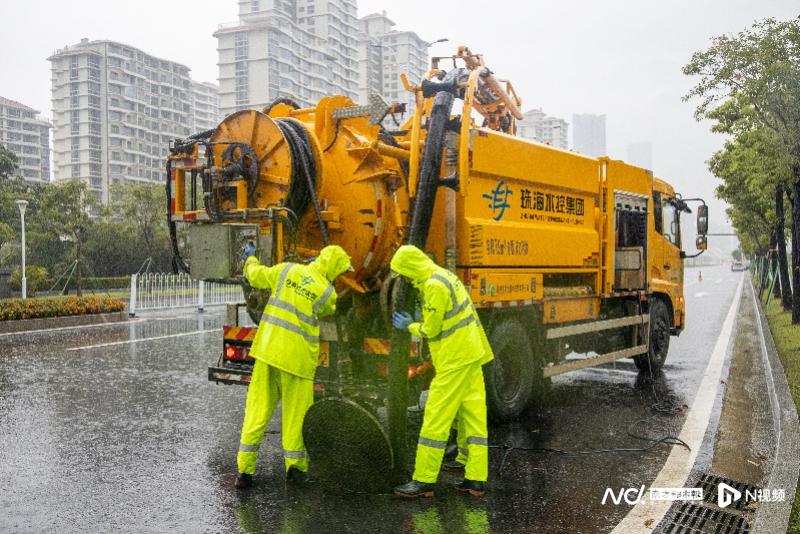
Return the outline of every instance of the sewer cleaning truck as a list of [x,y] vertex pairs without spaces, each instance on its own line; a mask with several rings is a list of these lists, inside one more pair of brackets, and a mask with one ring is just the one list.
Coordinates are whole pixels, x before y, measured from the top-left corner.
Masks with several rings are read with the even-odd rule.
[[[480,56],[461,46],[453,56],[434,57],[424,80],[401,79],[416,103],[398,130],[384,126],[406,110],[373,94],[362,106],[343,96],[324,97],[313,107],[300,107],[290,98],[279,98],[263,109],[240,110],[226,117],[215,129],[172,141],[167,164],[168,217],[177,267],[199,279],[242,284],[246,303],[229,307],[221,357],[208,370],[209,381],[248,384],[253,361],[248,352],[256,327],[240,324],[241,306],[257,325],[269,293],[249,286],[242,275],[241,249],[252,241],[262,264],[309,261],[327,244],[341,245],[351,256],[355,271],[339,278],[337,313],[321,323],[321,358],[315,380],[316,401],[307,415],[303,430],[312,463],[332,481],[344,472],[348,480],[373,481],[403,478],[408,460],[408,420],[434,372],[424,343],[390,327],[393,310],[415,311],[413,288],[390,276],[389,263],[394,251],[406,242],[417,246],[459,276],[470,293],[496,357],[485,369],[488,409],[494,421],[511,420],[540,398],[552,376],[629,357],[643,373],[656,373],[665,364],[670,338],[685,328],[681,218],[697,202],[697,255],[706,249],[707,207],[701,199],[687,199],[650,171],[607,157],[591,157],[516,136],[516,121],[522,120],[521,101],[510,82],[498,79]],[[188,253],[182,258],[178,246],[178,227],[185,227]]]

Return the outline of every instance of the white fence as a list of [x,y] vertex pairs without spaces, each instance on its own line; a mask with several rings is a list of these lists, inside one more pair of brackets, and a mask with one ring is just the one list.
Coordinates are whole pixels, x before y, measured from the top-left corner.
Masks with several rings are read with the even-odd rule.
[[189,307],[195,307],[202,311],[204,306],[244,302],[244,296],[241,286],[237,285],[205,282],[196,280],[185,274],[144,273],[146,274],[132,275],[131,280],[129,315],[134,316],[137,311]]

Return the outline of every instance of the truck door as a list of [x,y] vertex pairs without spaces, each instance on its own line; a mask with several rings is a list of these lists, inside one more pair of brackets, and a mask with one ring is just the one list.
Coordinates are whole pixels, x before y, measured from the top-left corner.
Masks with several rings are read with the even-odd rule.
[[[679,211],[675,206],[672,197],[662,193],[654,192],[654,202],[659,204],[660,209],[654,210],[654,217],[660,216],[660,225],[658,219],[655,223],[657,233],[660,226],[662,237],[654,258],[653,275],[654,290],[659,290],[667,292],[674,303],[682,294],[680,290],[683,279],[683,262],[680,256],[681,244],[681,237]],[[659,289],[657,285],[663,285]]]

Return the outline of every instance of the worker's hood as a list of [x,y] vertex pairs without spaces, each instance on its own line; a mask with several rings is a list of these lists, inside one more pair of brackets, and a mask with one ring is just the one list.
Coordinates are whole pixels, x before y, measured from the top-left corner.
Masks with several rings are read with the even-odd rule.
[[350,256],[339,245],[330,245],[325,247],[321,250],[319,256],[310,264],[313,266],[332,283],[337,277],[345,272],[354,270],[352,268]]
[[397,251],[392,258],[390,266],[392,271],[411,280],[415,287],[419,287],[432,275],[436,268],[436,264],[422,251],[418,248],[412,245],[403,245]]

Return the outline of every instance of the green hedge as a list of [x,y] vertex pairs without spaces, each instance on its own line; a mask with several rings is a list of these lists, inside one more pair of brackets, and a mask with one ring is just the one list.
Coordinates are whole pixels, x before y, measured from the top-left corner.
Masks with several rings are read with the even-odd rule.
[[7,320],[13,320],[94,314],[124,311],[126,305],[123,301],[93,296],[76,297],[71,295],[62,297],[51,297],[24,299],[13,298],[0,300],[0,321]]

